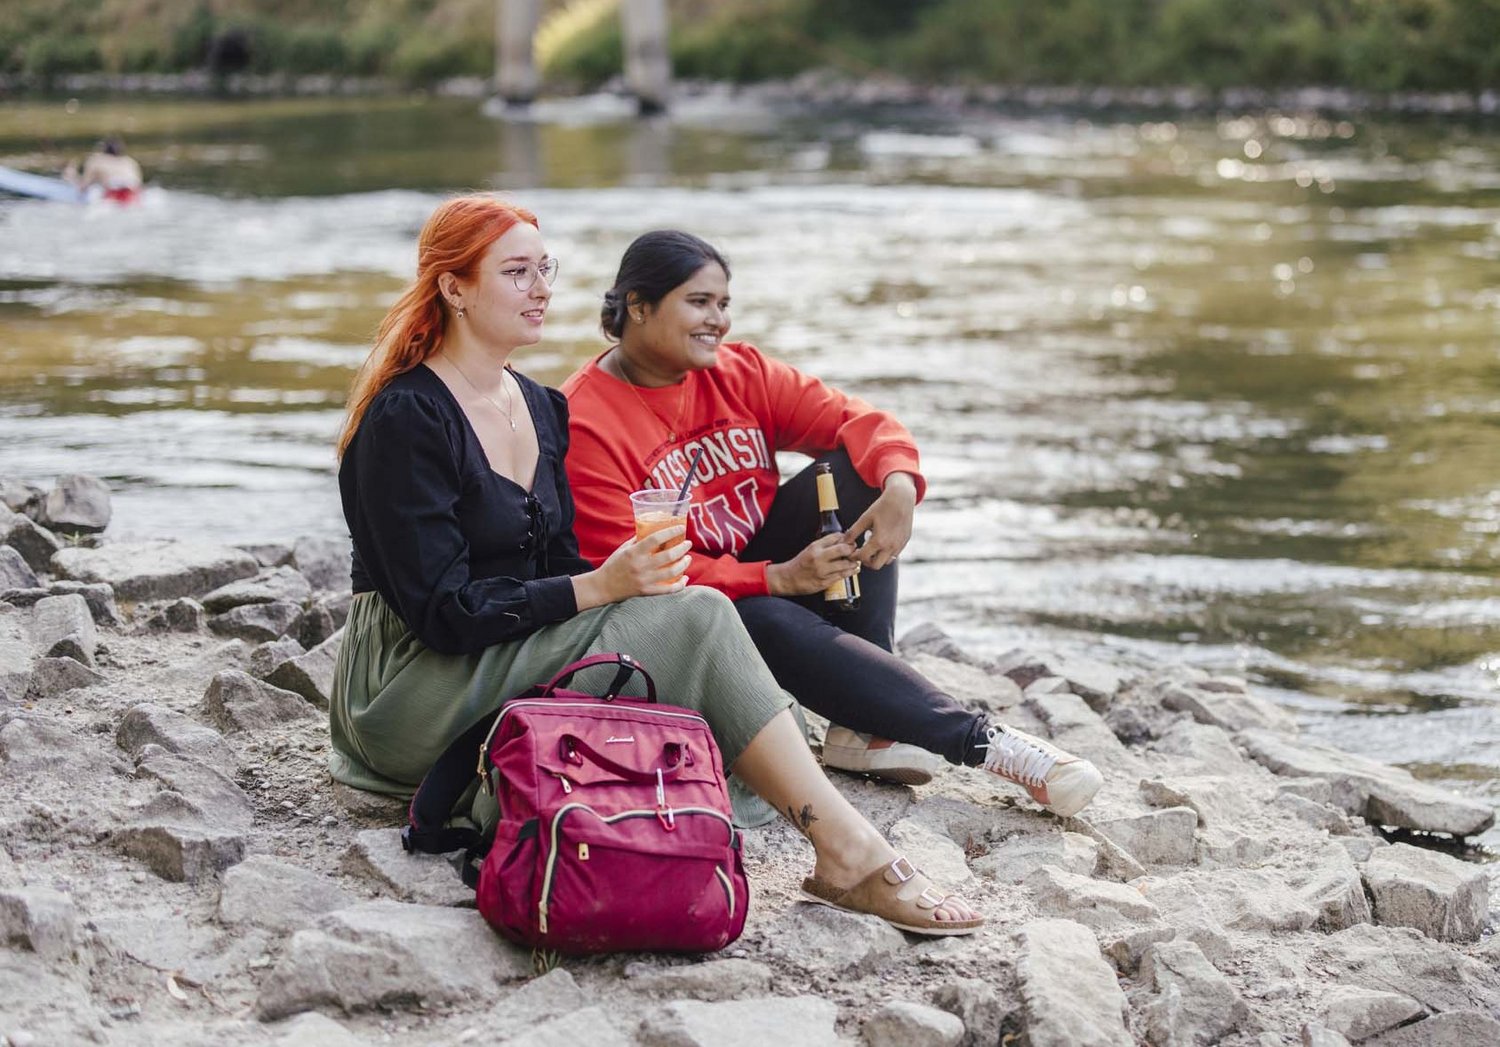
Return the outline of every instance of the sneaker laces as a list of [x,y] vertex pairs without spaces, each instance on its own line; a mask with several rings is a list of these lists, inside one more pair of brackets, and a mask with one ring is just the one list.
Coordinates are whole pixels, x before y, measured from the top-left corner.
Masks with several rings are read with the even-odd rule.
[[1045,785],[1046,776],[1058,761],[1059,754],[1044,744],[1013,733],[1003,726],[990,726],[986,730],[985,758],[982,769],[1027,786],[1038,787]]

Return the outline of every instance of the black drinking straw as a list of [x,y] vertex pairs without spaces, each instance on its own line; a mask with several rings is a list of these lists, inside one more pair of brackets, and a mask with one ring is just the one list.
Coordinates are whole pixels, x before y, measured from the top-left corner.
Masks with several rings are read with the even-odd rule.
[[700,443],[690,462],[687,474],[678,492],[678,502],[685,498],[694,476],[698,465],[706,449],[706,445]]

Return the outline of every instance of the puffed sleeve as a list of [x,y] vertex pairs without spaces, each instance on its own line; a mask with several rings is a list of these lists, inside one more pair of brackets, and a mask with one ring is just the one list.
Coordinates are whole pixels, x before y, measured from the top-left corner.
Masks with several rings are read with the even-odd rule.
[[527,580],[510,577],[471,578],[469,548],[456,515],[462,487],[460,436],[453,421],[434,399],[407,390],[386,390],[371,405],[348,452],[354,457],[357,526],[353,528],[361,559],[379,591],[423,644],[443,653],[473,653],[499,642],[521,638],[542,626],[577,614],[571,580],[567,576]]

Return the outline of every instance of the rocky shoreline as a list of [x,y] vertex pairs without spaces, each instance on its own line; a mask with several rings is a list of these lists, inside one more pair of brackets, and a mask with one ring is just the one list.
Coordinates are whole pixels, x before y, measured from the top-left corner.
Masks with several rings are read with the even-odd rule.
[[1379,825],[1463,839],[1493,825],[1495,809],[1422,784],[1405,772],[1299,740],[1294,720],[1241,682],[1184,667],[1103,664],[1040,650],[978,660],[930,626],[905,635],[901,654],[962,699],[1091,758],[1107,776],[1101,796],[1077,818],[1055,819],[1004,783],[975,770],[951,769],[925,787],[896,787],[835,774],[838,787],[934,879],[958,889],[991,920],[975,937],[918,941],[876,920],[794,902],[811,848],[784,824],[746,833],[753,903],[745,936],[721,955],[563,958],[517,949],[489,930],[448,863],[400,851],[401,804],[334,785],[327,776],[327,694],[348,600],[347,545],[320,539],[233,549],[190,542],[109,543],[107,487],[87,477],[64,477],[48,492],[0,479],[0,932],[0,1035],[13,1047],[53,1044],[441,1044],[499,1042],[532,1045],[983,1045],[1476,1045],[1500,1041],[1500,868],[1385,839]]
[[[1500,90],[1428,92],[1420,91],[1378,92],[1335,86],[1205,88],[1185,85],[1172,86],[976,84],[929,84],[885,73],[855,77],[832,70],[812,70],[787,79],[741,84],[718,81],[677,80],[673,88],[674,102],[693,104],[709,98],[749,107],[805,106],[822,107],[912,107],[1019,111],[1150,112],[1189,114],[1284,112],[1342,116],[1362,115],[1491,117],[1500,113]],[[17,74],[0,74],[0,96],[118,94],[177,97],[382,96],[423,93],[446,97],[490,99],[495,94],[491,80],[481,77],[454,77],[417,89],[389,79],[318,74],[235,74],[217,78],[205,70],[180,73],[83,73],[58,76],[47,82]],[[617,78],[604,86],[603,94],[626,94],[623,79]],[[565,96],[544,96],[548,102]]]

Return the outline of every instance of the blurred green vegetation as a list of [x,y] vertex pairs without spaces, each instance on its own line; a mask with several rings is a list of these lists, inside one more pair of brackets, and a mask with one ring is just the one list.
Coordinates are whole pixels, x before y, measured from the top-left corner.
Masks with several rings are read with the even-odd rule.
[[[672,11],[672,56],[679,76],[751,81],[827,67],[854,76],[886,71],[929,82],[1032,84],[1250,86],[1333,85],[1372,90],[1482,90],[1500,85],[1500,0],[890,0],[667,0]],[[74,72],[242,71],[386,76],[411,83],[492,73],[495,0],[5,0],[0,6],[0,71],[48,78]],[[554,85],[588,89],[619,74],[622,46],[617,18],[581,22],[548,56],[546,73]],[[565,0],[548,0],[549,13],[567,5]]]

